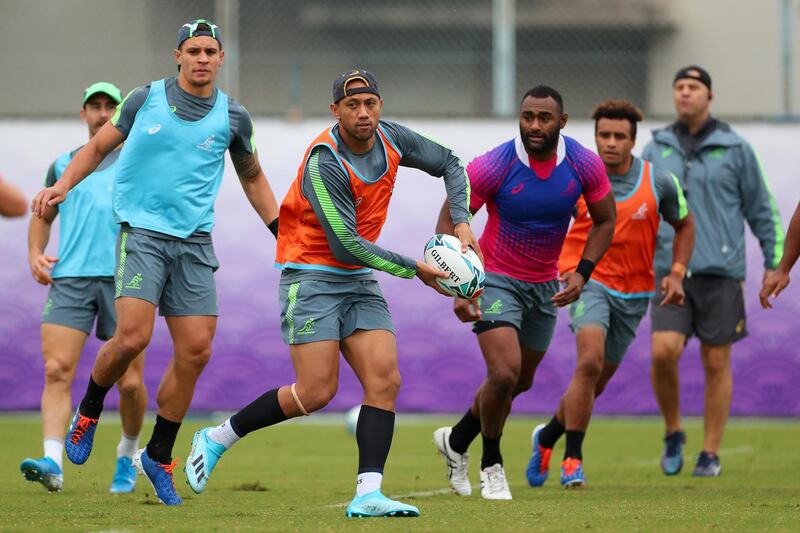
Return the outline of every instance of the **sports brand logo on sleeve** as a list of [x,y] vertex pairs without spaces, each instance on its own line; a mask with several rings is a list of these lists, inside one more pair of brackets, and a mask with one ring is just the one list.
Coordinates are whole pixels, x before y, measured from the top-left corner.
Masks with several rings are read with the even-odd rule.
[[149,127],[148,134],[150,135],[154,135],[160,131],[162,127],[161,124],[155,124],[155,125],[150,128]]

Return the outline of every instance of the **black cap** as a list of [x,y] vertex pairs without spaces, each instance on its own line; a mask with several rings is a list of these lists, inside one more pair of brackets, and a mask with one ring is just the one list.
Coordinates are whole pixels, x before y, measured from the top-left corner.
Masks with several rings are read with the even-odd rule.
[[692,79],[700,82],[707,86],[710,91],[712,87],[711,77],[705,69],[696,65],[690,65],[679,70],[674,77],[673,84],[681,79]]
[[[347,96],[351,96],[355,94],[366,93],[370,93],[380,97],[379,89],[377,81],[371,73],[363,69],[351,69],[338,77],[333,84],[333,102],[335,103]],[[366,86],[349,89],[347,87],[352,81],[360,81],[366,84]]]
[[200,36],[208,36],[217,40],[220,46],[220,50],[222,47],[221,36],[221,32],[218,26],[217,26],[210,21],[205,19],[198,19],[192,22],[184,24],[179,30],[176,48],[180,48],[181,44],[189,38]]

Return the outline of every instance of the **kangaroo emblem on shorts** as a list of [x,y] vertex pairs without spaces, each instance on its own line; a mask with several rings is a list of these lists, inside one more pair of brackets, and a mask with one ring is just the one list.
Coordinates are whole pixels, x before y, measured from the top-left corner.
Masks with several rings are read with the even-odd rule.
[[314,319],[308,319],[300,329],[295,333],[298,335],[310,335],[315,333],[313,327],[314,323]]
[[143,279],[142,273],[136,273],[132,279],[125,286],[125,288],[130,289],[141,289],[141,282]]
[[484,314],[500,314],[502,310],[502,302],[498,297],[491,305],[491,306],[484,311]]

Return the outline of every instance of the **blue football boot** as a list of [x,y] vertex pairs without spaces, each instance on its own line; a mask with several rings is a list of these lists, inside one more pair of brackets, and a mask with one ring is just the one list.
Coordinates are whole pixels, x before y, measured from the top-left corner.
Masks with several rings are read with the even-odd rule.
[[356,496],[347,507],[346,512],[346,517],[418,517],[420,514],[418,508],[416,507],[392,500],[384,496],[378,489],[362,496]]
[[683,448],[686,441],[686,437],[684,431],[677,431],[666,435],[664,438],[665,447],[663,455],[660,462],[662,470],[666,475],[676,475],[681,471],[683,464]]
[[170,506],[182,504],[182,500],[177,493],[175,488],[173,476],[173,471],[176,464],[174,460],[169,464],[163,464],[153,460],[147,455],[146,449],[142,449],[134,454],[133,463],[137,470],[147,478],[160,502]]
[[137,473],[131,458],[124,456],[117,459],[116,467],[110,490],[111,494],[122,494],[135,492],[136,480]]
[[698,477],[718,477],[721,473],[721,464],[717,455],[704,451],[702,451],[698,457],[696,465],[693,471],[692,475]]
[[582,461],[579,459],[568,457],[562,462],[561,473],[561,484],[565,489],[574,488],[582,488],[586,483],[582,467]]
[[98,419],[86,417],[78,411],[73,418],[72,422],[66,437],[65,444],[66,455],[72,463],[79,465],[84,464],[88,458],[92,450],[94,436],[98,422]]
[[544,448],[539,443],[539,436],[541,432],[545,427],[545,424],[540,424],[534,428],[532,435],[532,454],[526,472],[526,476],[528,483],[531,487],[541,487],[548,478],[549,470],[549,465],[552,452],[552,448]]
[[63,487],[63,474],[62,470],[54,460],[49,457],[44,457],[40,459],[27,458],[21,462],[20,469],[26,480],[33,482],[39,482],[50,492],[60,492]]
[[193,491],[198,494],[203,491],[213,470],[221,456],[226,450],[225,446],[215,441],[208,436],[210,427],[196,432],[193,438],[191,451],[187,459],[184,467],[184,471],[187,477],[187,482]]

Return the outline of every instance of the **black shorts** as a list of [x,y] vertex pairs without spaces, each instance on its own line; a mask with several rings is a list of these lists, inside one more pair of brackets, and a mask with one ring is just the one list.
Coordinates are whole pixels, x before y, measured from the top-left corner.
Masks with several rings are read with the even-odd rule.
[[[701,342],[716,345],[724,345],[731,344],[747,336],[743,288],[743,282],[732,278],[712,275],[694,275],[684,280],[685,300],[683,306],[669,305],[663,307],[659,305],[663,297],[658,290],[651,302],[651,324],[652,332],[663,331],[672,331],[682,333],[688,338],[695,334]],[[660,280],[657,280],[657,287],[660,287]]]

